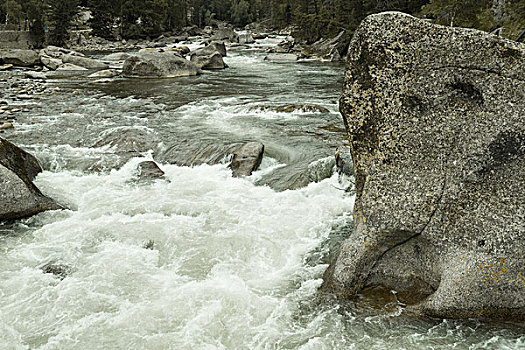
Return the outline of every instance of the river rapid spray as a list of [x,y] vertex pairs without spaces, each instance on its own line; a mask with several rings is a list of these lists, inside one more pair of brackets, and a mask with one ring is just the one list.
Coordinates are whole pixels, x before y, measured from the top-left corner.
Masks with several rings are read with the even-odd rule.
[[[354,308],[343,309],[336,303],[318,301],[316,296],[331,248],[351,231],[353,196],[343,191],[330,164],[335,149],[345,139],[336,103],[342,78],[341,66],[281,64],[263,63],[261,54],[253,48],[233,53],[225,59],[231,68],[195,78],[157,81],[118,81],[97,86],[82,78],[54,79],[48,84],[60,86],[65,92],[37,106],[31,116],[19,118],[14,140],[36,154],[47,170],[35,182],[44,192],[66,204],[73,210],[43,213],[32,218],[0,226],[0,349],[333,349],[446,348],[471,349],[492,348],[515,349],[525,346],[520,330],[472,321],[442,321],[414,319],[404,315],[402,305],[392,302],[386,310],[377,311],[366,300]],[[147,154],[128,160],[121,169],[94,173],[86,170],[95,165],[108,169],[121,161],[112,148],[90,148],[104,131],[124,127],[146,128],[163,140],[158,157],[167,179],[143,184],[134,181],[136,164],[152,156]],[[184,167],[167,164],[180,154],[210,143],[222,143],[261,140],[268,150],[261,170],[244,179],[233,179],[225,164]],[[291,103],[317,103],[331,110],[329,114],[260,112],[250,108],[259,105],[281,105]],[[41,271],[48,262],[65,266],[69,274],[63,279]]]

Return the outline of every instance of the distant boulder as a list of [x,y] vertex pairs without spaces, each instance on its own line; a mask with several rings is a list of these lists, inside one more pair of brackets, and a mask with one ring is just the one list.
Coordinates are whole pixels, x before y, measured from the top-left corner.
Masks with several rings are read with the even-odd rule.
[[77,66],[83,67],[90,70],[104,69],[108,69],[108,65],[104,63],[94,59],[85,57],[82,57],[74,55],[67,54],[62,56],[62,60],[64,63],[68,63],[73,64]]
[[199,71],[198,67],[193,63],[178,55],[170,53],[162,53],[152,52],[150,53],[139,53],[126,59],[123,69],[123,76],[128,77],[153,78],[163,78],[174,77],[193,76],[197,75]]
[[243,45],[246,44],[251,44],[255,42],[255,41],[251,34],[240,34],[238,38],[238,43]]
[[212,40],[228,40],[231,42],[237,42],[238,40],[238,35],[233,29],[229,28],[219,28],[212,37]]
[[226,68],[226,64],[225,64],[221,55],[219,52],[215,52],[209,55],[203,55],[191,54],[191,62],[195,63],[196,67],[206,70],[211,70],[222,69]]
[[15,66],[30,67],[40,64],[40,59],[39,55],[36,51],[30,50],[14,49],[9,50],[0,50],[0,63],[7,64],[11,64]]

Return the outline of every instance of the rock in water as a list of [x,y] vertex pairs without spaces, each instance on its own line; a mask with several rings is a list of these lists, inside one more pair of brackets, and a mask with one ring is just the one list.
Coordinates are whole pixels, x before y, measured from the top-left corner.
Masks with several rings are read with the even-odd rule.
[[12,49],[14,50],[0,50],[0,63],[8,64],[12,64],[15,66],[20,66],[29,67],[41,64],[40,63],[40,58],[37,52],[32,50]]
[[159,179],[163,178],[165,173],[159,167],[154,161],[144,161],[140,163],[139,163],[137,167],[138,169],[138,178],[141,180],[152,180]]
[[177,55],[168,53],[148,52],[143,52],[130,57],[125,62],[123,68],[123,76],[128,77],[156,78],[171,77],[194,76],[198,74],[198,69],[195,64]]
[[242,45],[247,44],[251,44],[255,42],[255,41],[251,34],[240,34],[238,38],[238,43]]
[[61,209],[59,205],[51,199],[43,195],[32,182],[32,181],[41,170],[37,160],[31,155],[4,139],[0,138],[0,221],[18,219],[30,216],[43,211]]
[[232,161],[230,167],[232,170],[232,175],[235,177],[239,177],[248,176],[260,166],[263,157],[264,151],[264,145],[259,142],[250,142],[243,145],[234,151]]
[[105,69],[108,68],[108,65],[104,63],[94,59],[69,54],[65,54],[64,56],[63,54],[62,60],[64,63],[68,63],[88,69],[93,70],[101,69]]
[[199,68],[206,70],[224,69],[226,66],[220,53],[219,52],[215,52],[210,55],[205,56],[201,55],[191,54],[191,61]]
[[356,177],[356,200],[354,210],[354,231],[343,244],[338,257],[327,270],[324,287],[349,298],[367,287],[381,286],[398,291],[398,297],[416,311],[431,316],[454,318],[481,316],[525,320],[525,126],[525,45],[502,39],[480,31],[439,26],[401,13],[383,13],[367,17],[356,31],[350,45],[343,93],[340,105],[350,139]]

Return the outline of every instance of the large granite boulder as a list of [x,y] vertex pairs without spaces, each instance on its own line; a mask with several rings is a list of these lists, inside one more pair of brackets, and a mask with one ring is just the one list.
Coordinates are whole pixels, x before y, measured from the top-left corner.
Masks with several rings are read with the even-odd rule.
[[356,182],[356,200],[354,210],[354,230],[343,244],[337,258],[326,272],[324,288],[344,297],[350,297],[366,288],[384,286],[387,291],[396,290],[398,299],[408,304],[410,309],[431,316],[454,318],[479,316],[525,320],[525,156],[525,45],[503,39],[480,31],[439,26],[401,13],[383,13],[367,17],[356,31],[350,45],[343,93],[340,106],[351,143]]
[[30,50],[16,49],[11,50],[0,50],[0,63],[8,64],[12,64],[15,66],[31,67],[40,64],[40,59],[39,55],[36,51]]
[[171,53],[149,52],[143,52],[132,56],[126,59],[123,68],[123,76],[128,77],[153,78],[181,77],[184,76],[194,76],[198,74],[199,70],[195,64],[178,55]]
[[53,210],[62,208],[56,202],[42,194],[32,181],[36,176],[42,170],[37,160],[33,156],[19,148],[7,140],[0,138],[0,221],[20,219],[26,217],[48,210]]

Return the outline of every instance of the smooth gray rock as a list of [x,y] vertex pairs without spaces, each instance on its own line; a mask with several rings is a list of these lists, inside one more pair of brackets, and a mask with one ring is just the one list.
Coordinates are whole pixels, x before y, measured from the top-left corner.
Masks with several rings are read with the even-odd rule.
[[116,53],[112,53],[105,56],[101,59],[102,61],[119,62],[125,61],[126,59],[130,57],[130,54],[123,52],[118,52]]
[[237,42],[238,38],[238,34],[234,32],[234,30],[230,28],[220,28],[222,29],[218,29],[212,37],[212,40],[228,40],[231,42]]
[[104,70],[98,71],[89,75],[88,77],[91,78],[112,78],[119,75],[119,73],[117,70],[109,69],[108,70]]
[[58,58],[54,58],[50,56],[44,54],[40,54],[40,60],[42,64],[43,65],[48,68],[52,70],[56,70],[56,69],[63,64],[62,60]]
[[226,45],[222,42],[215,41],[202,48],[198,49],[197,49],[191,52],[191,56],[197,55],[198,56],[208,56],[214,54],[215,52],[219,52],[223,58],[227,56]]
[[137,167],[139,180],[152,180],[159,179],[163,178],[165,173],[160,168],[154,161],[144,161],[140,163],[139,163]]
[[144,53],[139,53],[126,59],[123,69],[123,76],[128,77],[155,78],[161,78],[190,76],[194,76],[198,74],[198,69],[195,64],[177,55],[170,53],[146,52]]
[[84,67],[78,66],[71,63],[65,63],[63,64],[62,64],[55,70],[60,71],[87,71],[88,69]]
[[226,67],[221,54],[219,52],[215,52],[210,55],[199,55],[195,54],[191,55],[191,61],[199,68],[204,70],[208,70],[225,69]]
[[30,71],[25,73],[25,77],[28,78],[36,80],[44,80],[47,78],[45,73],[44,72],[40,72]]
[[243,145],[234,151],[232,161],[230,165],[232,172],[233,177],[242,177],[251,175],[253,171],[257,170],[261,163],[263,157],[264,151],[264,145],[259,142],[250,142]]
[[251,44],[255,42],[255,41],[251,34],[240,34],[238,38],[238,43],[242,45],[249,44]]
[[31,67],[40,64],[40,58],[37,52],[32,50],[13,49],[11,50],[0,50],[0,63],[8,64],[12,64],[15,66]]
[[479,316],[519,320],[525,320],[525,114],[525,45],[474,30],[437,26],[402,13],[384,13],[367,17],[356,31],[350,45],[340,106],[351,142],[356,182],[356,200],[354,210],[354,230],[342,246],[337,258],[326,272],[324,288],[344,297],[352,297],[365,288],[381,286],[398,291],[398,299],[410,305],[409,309],[426,315],[450,318],[475,317]]
[[0,138],[0,221],[20,219],[26,217],[48,210],[62,209],[56,202],[42,194],[32,182],[32,181],[41,170],[37,160],[31,155],[17,147],[5,139]]
[[62,61],[65,63],[69,63],[78,66],[83,67],[89,70],[105,69],[109,67],[107,64],[91,58],[83,57],[78,56],[69,54],[66,54],[62,56]]

